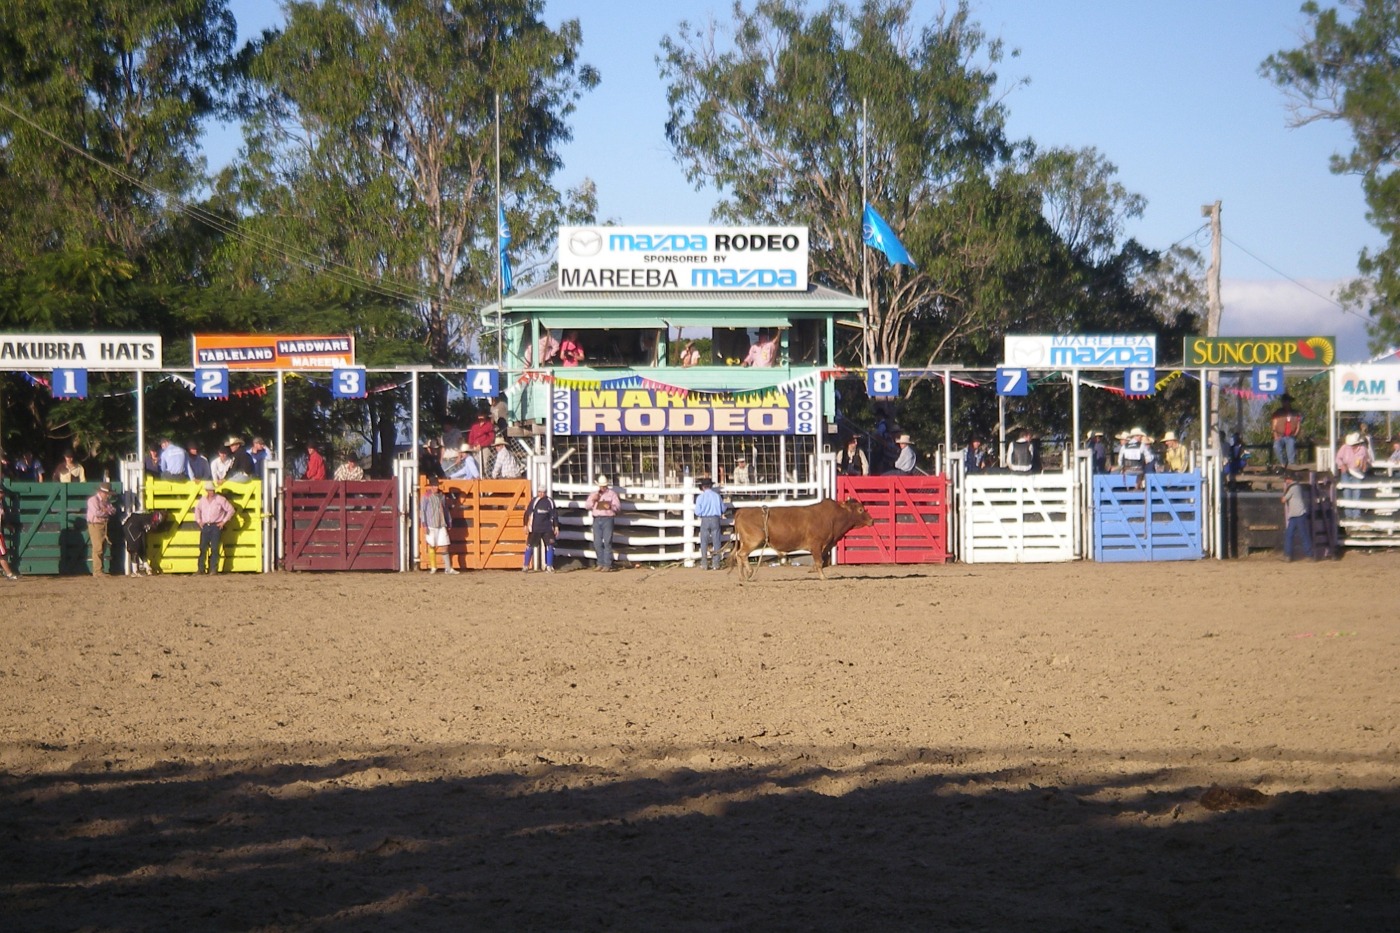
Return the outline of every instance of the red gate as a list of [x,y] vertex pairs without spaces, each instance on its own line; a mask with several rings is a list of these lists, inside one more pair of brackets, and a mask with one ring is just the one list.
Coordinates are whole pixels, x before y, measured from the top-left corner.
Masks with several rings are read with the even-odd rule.
[[297,480],[287,482],[284,498],[285,569],[295,571],[331,570],[335,571],[398,570],[400,566],[400,529],[401,519],[397,481],[392,480],[372,480],[349,482]]
[[948,561],[948,482],[945,476],[898,476],[873,477],[837,477],[837,499],[855,498],[865,506],[875,521],[872,527],[853,529],[838,543],[837,558],[841,564],[942,563]]

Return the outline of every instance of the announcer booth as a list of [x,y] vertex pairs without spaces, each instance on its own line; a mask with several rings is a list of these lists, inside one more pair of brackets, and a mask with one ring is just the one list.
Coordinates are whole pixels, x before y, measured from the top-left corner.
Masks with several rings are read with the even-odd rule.
[[590,517],[582,503],[605,475],[624,501],[614,534],[614,552],[621,562],[692,562],[698,558],[699,523],[693,512],[698,479],[711,476],[734,505],[809,504],[834,493],[827,440],[834,431],[836,326],[859,321],[865,301],[809,282],[807,228],[631,227],[562,228],[557,279],[510,297],[484,315],[499,315],[503,334],[505,391],[514,421],[539,432],[539,455],[531,464],[531,478],[550,489],[561,510],[561,533],[556,554],[594,561]]

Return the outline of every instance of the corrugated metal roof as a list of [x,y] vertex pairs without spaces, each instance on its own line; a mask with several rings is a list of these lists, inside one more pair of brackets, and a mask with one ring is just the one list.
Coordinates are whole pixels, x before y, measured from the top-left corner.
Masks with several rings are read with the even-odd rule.
[[823,286],[810,284],[804,292],[782,291],[752,291],[730,292],[704,291],[662,291],[564,292],[559,289],[558,280],[554,279],[503,299],[503,311],[508,314],[512,309],[537,310],[542,307],[559,307],[604,306],[621,309],[632,308],[714,308],[735,309],[740,308],[807,307],[814,311],[859,310],[866,308],[866,300]]

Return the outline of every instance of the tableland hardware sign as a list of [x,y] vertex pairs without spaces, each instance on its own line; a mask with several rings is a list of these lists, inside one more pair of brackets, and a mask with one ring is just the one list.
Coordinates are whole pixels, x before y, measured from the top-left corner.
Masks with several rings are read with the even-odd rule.
[[561,227],[559,234],[558,252],[559,268],[558,287],[561,292],[640,291],[805,291],[808,286],[808,230],[804,227]]
[[1007,335],[1004,339],[1004,366],[1023,369],[1106,369],[1151,368],[1156,366],[1156,336],[1151,334],[1083,334],[1079,335]]
[[158,335],[110,334],[26,334],[0,334],[0,370],[50,370],[57,369],[103,371],[152,371],[162,369],[162,338]]
[[1376,411],[1393,412],[1400,411],[1400,364],[1356,364],[1335,367],[1331,372],[1332,394],[1335,409],[1339,411]]
[[355,349],[353,336],[324,336],[245,334],[213,334],[193,336],[194,364],[196,368],[213,367],[252,370],[326,370],[355,368]]
[[1321,368],[1331,366],[1336,356],[1335,338],[1320,336],[1301,337],[1187,337],[1184,342],[1183,361],[1184,367],[1217,368],[1248,368],[1261,365]]
[[807,384],[738,398],[694,392],[680,393],[656,389],[578,389],[554,388],[552,395],[551,430],[557,436],[606,435],[817,435],[820,410],[820,387]]

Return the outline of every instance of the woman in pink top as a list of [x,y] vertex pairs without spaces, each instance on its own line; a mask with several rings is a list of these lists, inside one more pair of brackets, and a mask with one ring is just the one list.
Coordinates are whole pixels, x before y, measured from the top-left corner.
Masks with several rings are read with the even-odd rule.
[[578,342],[578,331],[569,331],[560,344],[558,356],[564,367],[578,366],[585,357],[584,350]]

